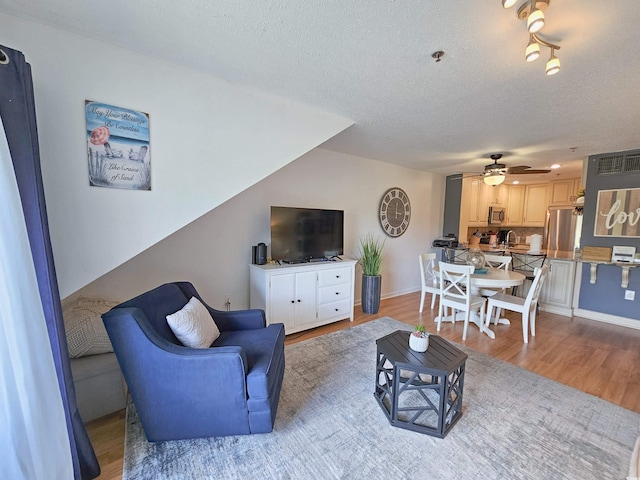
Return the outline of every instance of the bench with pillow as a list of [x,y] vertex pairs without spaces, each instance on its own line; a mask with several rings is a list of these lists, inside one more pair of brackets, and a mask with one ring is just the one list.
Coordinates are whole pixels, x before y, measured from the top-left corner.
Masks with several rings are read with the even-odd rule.
[[100,316],[118,303],[99,299],[80,298],[64,308],[63,313],[71,367],[79,412],[84,422],[98,418],[125,408],[126,400],[126,385],[101,317]]

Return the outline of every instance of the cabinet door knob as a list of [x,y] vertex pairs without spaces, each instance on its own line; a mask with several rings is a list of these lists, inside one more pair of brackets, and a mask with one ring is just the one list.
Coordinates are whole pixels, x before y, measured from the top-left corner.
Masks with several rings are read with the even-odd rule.
[[296,301],[299,303],[302,301],[299,299]]
[[335,275],[337,276],[335,277],[339,279],[340,277],[340,275]]
[[337,295],[341,294],[339,292],[335,292],[336,296]]
[[337,308],[335,308],[335,311],[337,312],[340,310]]
[[294,303],[296,302],[293,300],[291,300],[292,305]]

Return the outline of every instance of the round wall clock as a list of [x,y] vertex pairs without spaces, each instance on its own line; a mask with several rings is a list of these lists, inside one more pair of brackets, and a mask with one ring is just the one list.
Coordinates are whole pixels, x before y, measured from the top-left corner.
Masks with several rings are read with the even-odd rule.
[[399,237],[406,231],[409,225],[411,214],[410,202],[406,193],[400,188],[395,187],[388,190],[384,195],[380,203],[379,212],[379,216],[381,225],[386,234],[392,237]]

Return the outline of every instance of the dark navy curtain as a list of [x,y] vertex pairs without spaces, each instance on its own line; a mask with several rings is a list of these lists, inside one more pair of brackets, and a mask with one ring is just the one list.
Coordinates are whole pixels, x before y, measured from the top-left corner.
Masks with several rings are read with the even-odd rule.
[[78,411],[69,360],[56,275],[51,246],[40,165],[31,70],[22,53],[0,45],[0,115],[3,122],[18,185],[43,308],[65,411],[67,427],[73,457],[75,478],[90,479],[97,477],[100,471],[96,456]]

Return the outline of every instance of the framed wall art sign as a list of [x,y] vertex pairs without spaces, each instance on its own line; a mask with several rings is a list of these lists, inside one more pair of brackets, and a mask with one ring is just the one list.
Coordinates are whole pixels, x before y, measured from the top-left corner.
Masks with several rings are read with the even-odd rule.
[[640,238],[640,188],[632,188],[630,189],[604,190],[598,191],[595,223],[594,236],[599,237],[617,237]]
[[87,150],[88,154],[89,182],[91,186],[138,190],[151,190],[151,158],[149,135],[149,115],[145,113],[102,103],[86,100],[85,105]]

